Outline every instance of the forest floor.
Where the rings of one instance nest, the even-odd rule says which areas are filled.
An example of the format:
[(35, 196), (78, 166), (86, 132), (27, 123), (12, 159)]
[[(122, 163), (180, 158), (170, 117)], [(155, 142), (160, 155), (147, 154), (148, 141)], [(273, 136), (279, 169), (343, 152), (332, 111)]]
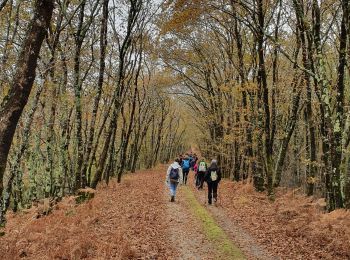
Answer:
[(179, 187), (176, 203), (169, 202), (168, 190), (164, 182), (166, 168), (162, 167), (125, 176), (121, 184), (112, 181), (109, 186), (101, 185), (92, 200), (77, 205), (73, 197), (66, 198), (55, 206), (51, 214), (37, 218), (40, 207), (35, 207), (15, 214), (9, 213), (6, 228), (1, 231), (6, 233), (0, 239), (0, 259), (161, 259), (350, 259), (350, 212), (338, 210), (328, 214), (323, 213), (317, 202), (289, 190), (280, 190), (274, 203), (269, 202), (264, 194), (256, 193), (249, 184), (235, 183), (225, 180), (220, 183), (218, 201), (216, 205), (206, 205), (206, 190), (199, 191), (194, 188), (192, 172), (188, 185)]

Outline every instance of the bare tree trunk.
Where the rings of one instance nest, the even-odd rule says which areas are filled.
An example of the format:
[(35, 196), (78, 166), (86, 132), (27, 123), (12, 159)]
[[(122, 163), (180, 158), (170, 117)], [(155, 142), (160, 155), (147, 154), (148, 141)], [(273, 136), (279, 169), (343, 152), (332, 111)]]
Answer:
[(2, 219), (10, 205), (10, 195), (12, 191), (12, 187), (14, 178), (19, 174), (19, 168), (22, 157), (28, 148), (29, 144), (30, 136), (30, 131), (34, 116), (35, 112), (37, 108), (40, 96), (43, 89), (43, 84), (40, 84), (35, 94), (34, 99), (29, 112), (27, 120), (25, 121), (25, 125), (23, 131), (23, 139), (19, 149), (15, 153), (13, 163), (11, 166), (9, 179), (4, 193), (4, 205), (0, 213), (0, 219)]
[[(123, 172), (125, 168), (126, 159), (127, 151), (129, 143), (131, 133), (132, 133), (135, 114), (136, 104), (138, 91), (137, 86), (138, 82), (138, 75), (140, 71), (141, 67), (139, 67), (138, 70), (137, 75), (135, 78), (135, 83), (134, 95), (132, 101), (131, 110), (129, 119), (130, 121), (121, 144), (120, 154), (119, 169), (117, 175), (117, 179), (118, 183), (120, 183)], [(141, 56), (140, 58), (140, 64), (141, 62)], [(141, 66), (141, 64), (138, 65)]]
[(102, 17), (101, 21), (100, 38), (100, 64), (98, 81), (96, 95), (94, 99), (92, 115), (89, 133), (84, 165), (82, 171), (82, 178), (83, 182), (82, 185), (84, 188), (88, 181), (86, 177), (87, 173), (88, 166), (91, 159), (91, 154), (93, 142), (95, 134), (95, 127), (97, 115), (98, 110), (101, 97), (103, 84), (104, 80), (105, 66), (105, 62), (107, 43), (108, 7), (109, 0), (104, 0), (103, 3)]
[(2, 10), (6, 5), (8, 1), (9, 0), (4, 0), (0, 2), (0, 13)]
[(75, 105), (75, 135), (77, 145), (76, 149), (77, 156), (75, 164), (75, 190), (79, 189), (82, 185), (82, 177), (81, 172), (83, 161), (83, 148), (82, 125), (82, 104), (81, 100), (82, 94), (82, 85), (80, 72), (81, 70), (81, 51), (83, 42), (85, 37), (85, 33), (83, 32), (84, 20), (84, 16), (86, 0), (83, 0), (81, 4), (80, 9), (78, 25), (77, 31), (75, 37), (75, 42), (74, 67), (74, 83)]
[[(299, 76), (296, 70), (297, 68), (295, 63), (293, 67), (295, 71), (295, 74), (292, 83), (293, 89), (293, 93), (292, 106), (290, 110), (290, 114), (288, 120), (285, 130), (285, 133), (281, 143), (275, 167), (274, 185), (275, 187), (279, 186), (281, 179), (282, 171), (288, 148), (290, 140), (293, 134), (297, 121), (298, 112), (300, 100), (302, 89), (300, 86), (300, 81), (298, 78)], [(297, 46), (294, 55), (294, 60), (296, 60), (299, 54), (300, 46), (299, 34), (297, 34)]]
[[(306, 87), (306, 119), (308, 126), (308, 130), (309, 138), (310, 142), (309, 151), (307, 155), (310, 160), (310, 164), (307, 170), (307, 195), (309, 196), (313, 195), (314, 185), (313, 177), (315, 177), (316, 169), (315, 162), (316, 164), (316, 139), (312, 108), (312, 92), (310, 76), (309, 72), (304, 72), (304, 79)], [(302, 4), (299, 0), (293, 0), (297, 19), (297, 25), (300, 32), (300, 37), (302, 52), (302, 59), (304, 67), (309, 71), (311, 71), (312, 58), (311, 53), (312, 46), (312, 42), (307, 43), (306, 39), (307, 39), (308, 30), (305, 26), (305, 17)]]
[[(0, 195), (3, 191), (3, 178), (6, 167), (7, 158), (18, 122), (24, 108), (27, 103), (36, 74), (37, 61), (42, 43), (46, 34), (46, 31), (50, 23), (54, 6), (53, 0), (36, 0), (34, 10), (34, 15), (30, 22), (16, 66), (16, 72), (8, 96), (3, 101), (0, 107)], [(4, 207), (1, 199), (0, 204), (0, 208)], [(2, 218), (0, 222), (4, 222)]]
[(273, 199), (274, 195), (273, 182), (274, 169), (273, 168), (273, 152), (271, 130), (271, 119), (269, 101), (269, 92), (267, 84), (267, 78), (265, 66), (264, 45), (264, 30), (265, 24), (264, 9), (263, 0), (257, 0), (257, 17), (259, 25), (257, 38), (258, 42), (258, 54), (259, 66), (258, 79), (259, 91), (261, 91), (262, 97), (262, 101), (264, 109), (264, 131), (265, 139), (264, 148), (265, 160), (265, 164), (267, 183), (267, 189), (269, 197)]
[(275, 172), (274, 185), (275, 187), (279, 186), (281, 180), (281, 176), (285, 158), (287, 154), (288, 146), (291, 138), (294, 131), (297, 120), (297, 116), (300, 100), (301, 93), (301, 89), (297, 89), (299, 88), (299, 84), (296, 82), (294, 82), (294, 96), (292, 102), (292, 106), (289, 119), (285, 130), (285, 134), (282, 140), (282, 141), (277, 159), (276, 163)]
[(344, 112), (345, 80), (346, 53), (347, 47), (347, 42), (350, 28), (348, 28), (349, 24), (349, 4), (347, 0), (343, 0), (342, 3), (343, 14), (341, 23), (339, 55), (338, 60), (339, 61), (338, 68), (338, 75), (336, 89), (337, 89), (336, 102), (336, 117), (334, 127), (334, 135), (335, 147), (333, 163), (334, 175), (334, 191), (336, 202), (337, 207), (343, 207), (344, 205), (343, 198), (341, 192), (341, 178), (345, 179), (345, 205), (350, 209), (350, 204), (349, 183), (350, 185), (348, 174), (346, 168), (342, 167), (343, 149), (343, 134), (345, 122)]
[(99, 159), (98, 167), (95, 174), (90, 186), (93, 188), (96, 188), (99, 181), (101, 180), (103, 172), (105, 168), (105, 164), (108, 156), (108, 151), (111, 149), (109, 149), (112, 144), (112, 142), (114, 143), (115, 134), (117, 127), (117, 119), (119, 112), (119, 103), (115, 102), (117, 103), (115, 106), (111, 119), (107, 134), (102, 151), (102, 152)]

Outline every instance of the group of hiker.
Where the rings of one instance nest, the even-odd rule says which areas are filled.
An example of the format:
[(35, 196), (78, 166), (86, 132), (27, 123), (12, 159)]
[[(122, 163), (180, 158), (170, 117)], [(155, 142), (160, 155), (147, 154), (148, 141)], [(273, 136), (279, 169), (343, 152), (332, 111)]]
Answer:
[(202, 190), (205, 181), (207, 183), (208, 191), (208, 205), (212, 204), (213, 199), (215, 203), (217, 200), (217, 194), (218, 184), (221, 179), (221, 172), (216, 159), (212, 159), (209, 167), (204, 158), (199, 159), (196, 154), (188, 153), (184, 155), (179, 155), (174, 161), (168, 168), (166, 176), (166, 182), (170, 190), (171, 202), (175, 202), (176, 191), (179, 184), (186, 185), (190, 171), (193, 171), (195, 175), (195, 185), (198, 190)]

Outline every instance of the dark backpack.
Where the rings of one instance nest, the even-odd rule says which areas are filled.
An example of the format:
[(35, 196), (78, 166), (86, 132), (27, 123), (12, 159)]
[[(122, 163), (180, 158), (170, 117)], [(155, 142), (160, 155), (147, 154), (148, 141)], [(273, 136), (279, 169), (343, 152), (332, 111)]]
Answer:
[(178, 182), (178, 181), (180, 177), (179, 173), (179, 169), (177, 168), (171, 168), (170, 175), (169, 173), (169, 178), (171, 182)]

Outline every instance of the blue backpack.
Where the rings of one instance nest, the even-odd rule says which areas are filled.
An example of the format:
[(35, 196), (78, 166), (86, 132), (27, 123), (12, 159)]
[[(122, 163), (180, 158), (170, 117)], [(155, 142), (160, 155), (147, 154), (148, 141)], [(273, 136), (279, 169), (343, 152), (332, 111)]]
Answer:
[(190, 167), (190, 161), (188, 159), (184, 159), (186, 160), (183, 160), (182, 168), (185, 170), (188, 170)]

